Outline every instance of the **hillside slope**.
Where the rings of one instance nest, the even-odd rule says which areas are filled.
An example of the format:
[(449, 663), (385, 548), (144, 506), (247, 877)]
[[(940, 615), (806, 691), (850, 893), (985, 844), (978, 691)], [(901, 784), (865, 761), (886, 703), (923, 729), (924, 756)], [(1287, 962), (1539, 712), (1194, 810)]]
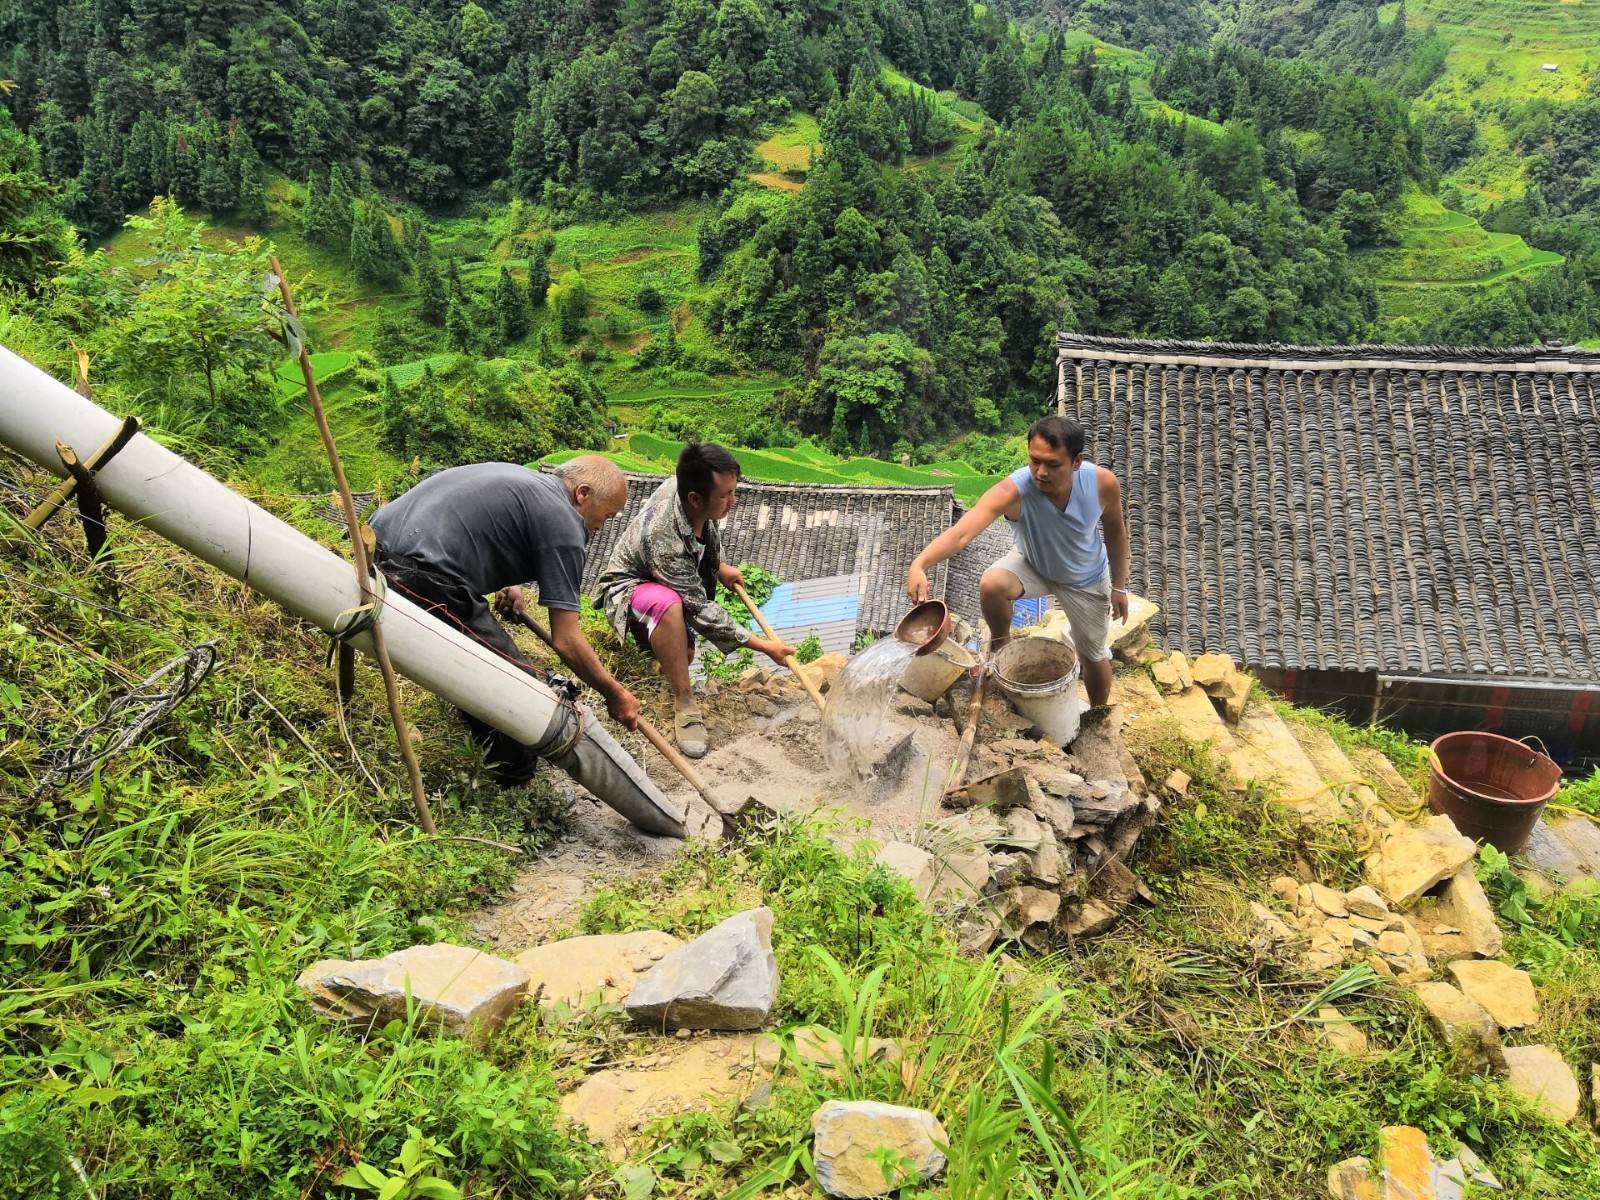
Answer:
[[(1279, 1200), (1321, 1195), (1330, 1164), (1377, 1148), (1380, 1125), (1415, 1124), (1443, 1155), (1469, 1143), (1521, 1200), (1600, 1195), (1600, 1159), (1582, 1127), (1555, 1122), (1439, 1042), (1408, 992), (1367, 972), (1317, 969), (1261, 937), (1251, 904), (1282, 907), (1268, 883), (1293, 874), (1345, 891), (1361, 880), (1362, 855), (1348, 826), (1306, 827), (1287, 809), (1279, 769), (1316, 751), (1348, 798), (1351, 755), (1402, 810), (1417, 803), (1393, 768), (1363, 756), (1384, 745), (1409, 769), (1417, 752), (1394, 738), (1252, 703), (1249, 727), (1228, 731), (1203, 695), (1162, 699), (1142, 670), (1118, 675), (1134, 755), (1151, 782), (1187, 776), (1133, 862), (1148, 891), (1108, 936), (1064, 942), (1054, 953), (967, 958), (911, 890), (825, 818), (754, 821), (737, 839), (649, 865), (563, 842), (604, 886), (555, 934), (656, 930), (684, 940), (757, 903), (771, 906), (781, 982), (773, 1023), (790, 1055), (795, 1027), (818, 1023), (848, 1045), (858, 1036), (894, 1039), (898, 1055), (864, 1054), (837, 1070), (796, 1054), (759, 1100), (657, 1105), (607, 1151), (562, 1119), (564, 1098), (621, 1067), (663, 1090), (676, 1057), (716, 1045), (627, 1026), (613, 1004), (523, 1005), (488, 1043), (437, 1035), (411, 1020), (348, 1030), (318, 1017), (293, 981), (314, 959), (361, 958), (440, 940), (508, 955), (539, 939), (482, 942), (467, 914), (533, 885), (528, 860), (568, 831), (574, 797), (544, 777), (532, 791), (504, 792), (490, 784), (448, 710), (412, 687), (403, 689), (442, 836), (416, 833), (374, 675), (363, 665), (343, 736), (317, 636), (231, 581), (113, 516), (111, 557), (92, 569), (65, 519), (0, 567), (0, 787), (17, 800), (0, 807), (8, 867), (0, 882), (0, 1192), (27, 1197), (176, 1196), (326, 1200), (351, 1195), (356, 1163), (387, 1180), (435, 1178), (419, 1196), (812, 1197), (810, 1115), (825, 1098), (923, 1105), (945, 1123), (950, 1160), (937, 1195), (1182, 1200), (1202, 1193)], [(1526, 967), (1544, 1005), (1534, 1038), (1581, 1065), (1599, 1040), (1591, 997), (1600, 985), (1600, 904), (1577, 890), (1540, 899), (1488, 855), (1481, 868), (1507, 926), (1506, 959)], [(48, 751), (77, 744), (117, 699), (180, 650), (214, 641), (218, 666), (171, 714), (80, 781), (32, 796)], [(5, 521), (49, 480), (1, 456)], [(1365, 1034), (1361, 1052), (1323, 1036), (1329, 1002)], [(654, 712), (666, 703), (657, 680), (619, 658)], [(266, 495), (291, 520), (305, 513)]]

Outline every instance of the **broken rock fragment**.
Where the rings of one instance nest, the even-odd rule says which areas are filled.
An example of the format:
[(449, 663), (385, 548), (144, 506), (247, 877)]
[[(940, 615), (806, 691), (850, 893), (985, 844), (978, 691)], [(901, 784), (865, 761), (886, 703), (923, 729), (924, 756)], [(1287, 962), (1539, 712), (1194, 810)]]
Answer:
[(1413, 985), (1412, 990), (1423, 1007), (1440, 1039), (1457, 1052), (1465, 1055), (1474, 1068), (1500, 1072), (1505, 1071), (1505, 1059), (1498, 1030), (1492, 1018), (1483, 1007), (1451, 984), (1437, 981), (1423, 981)]
[(1507, 1083), (1510, 1088), (1531, 1102), (1536, 1110), (1557, 1123), (1568, 1124), (1577, 1117), (1580, 1106), (1580, 1089), (1575, 1075), (1558, 1050), (1546, 1045), (1506, 1047), (1505, 1056), (1509, 1072)]
[(413, 1006), (423, 1020), (454, 1033), (488, 1034), (498, 1027), (525, 996), (529, 975), (525, 968), (475, 949), (443, 943), (414, 946), (374, 960), (321, 960), (304, 969), (296, 981), (309, 996), (317, 1014), (329, 1018), (378, 1028), (395, 1019), (404, 1020)]
[(1393, 908), (1405, 908), (1441, 881), (1453, 875), (1475, 857), (1475, 844), (1459, 833), (1448, 816), (1433, 815), (1420, 825), (1397, 824), (1384, 830), (1378, 846), (1365, 860), (1368, 879)]
[(906, 879), (911, 885), (919, 899), (925, 902), (932, 896), (939, 873), (939, 865), (932, 855), (917, 846), (903, 842), (888, 842), (881, 846), (874, 856), (874, 861), (888, 872)]
[(631, 933), (575, 937), (547, 943), (519, 954), (513, 961), (528, 972), (528, 993), (537, 997), (540, 1009), (550, 1009), (561, 1003), (574, 1010), (593, 999), (603, 1003), (616, 1003), (629, 993), (638, 977), (682, 944), (679, 939), (661, 931), (643, 931)]
[(1530, 977), (1524, 972), (1497, 961), (1459, 960), (1449, 964), (1449, 969), (1463, 992), (1482, 1006), (1502, 1029), (1514, 1029), (1534, 1025), (1538, 1019), (1538, 998)]
[(1440, 908), (1451, 924), (1458, 927), (1469, 951), (1479, 957), (1493, 959), (1499, 957), (1503, 950), (1503, 935), (1493, 908), (1476, 876), (1473, 866), (1470, 862), (1449, 878), (1442, 894)]
[(664, 958), (638, 980), (624, 1005), (634, 1021), (664, 1030), (681, 1028), (723, 1030), (758, 1029), (767, 1019), (777, 998), (779, 974), (772, 946), (773, 911), (763, 906), (731, 917)]
[(1060, 910), (1061, 898), (1059, 892), (1033, 887), (1023, 886), (1009, 889), (998, 898), (998, 906), (1008, 925), (1019, 932), (1031, 926), (1053, 921)]
[(831, 1101), (821, 1105), (812, 1117), (813, 1155), (818, 1183), (829, 1196), (858, 1200), (889, 1195), (903, 1186), (920, 1183), (938, 1175), (945, 1168), (948, 1137), (938, 1119), (925, 1110), (871, 1101)]

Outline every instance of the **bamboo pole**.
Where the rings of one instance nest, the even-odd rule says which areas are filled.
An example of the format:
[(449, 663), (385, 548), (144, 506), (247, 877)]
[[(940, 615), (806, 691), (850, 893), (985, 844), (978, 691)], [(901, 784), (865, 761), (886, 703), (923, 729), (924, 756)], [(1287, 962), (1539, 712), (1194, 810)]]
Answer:
[[(802, 666), (792, 654), (785, 658), (784, 663), (802, 684), (820, 712), (825, 712), (825, 702), (815, 685), (803, 671)], [(774, 641), (780, 640), (766, 619), (761, 609), (753, 602), (743, 585), (736, 583), (732, 588), (747, 608), (754, 616), (767, 638)]]
[[(320, 396), (309, 355), (302, 340), (299, 345), (299, 361), (307, 394), (322, 442), (334, 475), (350, 539), (358, 584), (364, 603), (375, 604), (378, 598), (370, 589), (370, 563), (362, 537), (352, 496)], [(437, 829), (423, 786), (419, 766), (401, 705), (397, 678), (386, 649), (381, 623), (375, 620), (370, 627), (373, 653), (383, 679), (388, 707), (405, 767), (419, 823), (426, 834), (437, 834)], [(297, 308), (286, 276), (277, 258), (269, 258), (289, 317), (298, 323)]]

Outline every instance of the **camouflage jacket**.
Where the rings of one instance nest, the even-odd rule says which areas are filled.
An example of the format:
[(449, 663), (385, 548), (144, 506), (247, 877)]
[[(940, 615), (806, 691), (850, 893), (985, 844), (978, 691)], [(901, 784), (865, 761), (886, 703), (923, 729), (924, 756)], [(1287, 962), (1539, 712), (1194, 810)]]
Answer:
[(627, 525), (596, 585), (596, 602), (604, 609), (620, 641), (627, 639), (631, 595), (638, 582), (655, 581), (675, 590), (682, 598), (686, 625), (726, 653), (745, 644), (752, 635), (715, 602), (718, 570), (722, 562), (720, 535), (716, 522), (707, 522), (699, 554), (692, 526), (679, 499), (675, 477), (669, 476)]

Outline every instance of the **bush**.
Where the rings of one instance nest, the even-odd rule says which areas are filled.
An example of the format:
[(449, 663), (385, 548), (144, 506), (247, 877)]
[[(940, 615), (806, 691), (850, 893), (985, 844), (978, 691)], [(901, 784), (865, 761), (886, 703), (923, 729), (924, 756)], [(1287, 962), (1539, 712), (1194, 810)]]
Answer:
[(652, 281), (647, 281), (640, 284), (635, 295), (635, 305), (640, 311), (653, 314), (663, 312), (666, 306), (664, 297), (658, 285)]

